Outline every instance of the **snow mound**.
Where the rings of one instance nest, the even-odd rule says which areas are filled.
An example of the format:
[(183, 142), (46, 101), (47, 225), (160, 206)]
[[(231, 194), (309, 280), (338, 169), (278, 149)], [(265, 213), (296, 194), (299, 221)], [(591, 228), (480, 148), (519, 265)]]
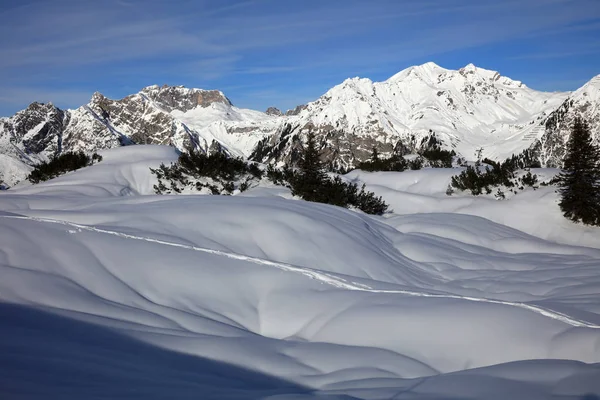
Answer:
[[(578, 398), (600, 392), (598, 377), (600, 373), (600, 250), (551, 241), (477, 215), (453, 211), (400, 213), (400, 199), (415, 196), (441, 204), (473, 200), (440, 197), (438, 188), (426, 188), (425, 174), (430, 174), (434, 183), (445, 183), (442, 171), (390, 175), (355, 173), (345, 178), (362, 180), (394, 201), (396, 214), (378, 218), (335, 207), (285, 199), (277, 189), (262, 187), (244, 196), (147, 196), (152, 176), (143, 169), (174, 159), (174, 151), (156, 145), (107, 150), (101, 163), (37, 186), (23, 187), (0, 194), (0, 312), (3, 322), (0, 328), (0, 385), (13, 397), (93, 398), (97, 397), (192, 398), (286, 398), (327, 397), (433, 399), (462, 398)], [(497, 202), (510, 210), (510, 202)]]
[(179, 155), (177, 150), (173, 147), (167, 146), (145, 145), (136, 145), (97, 152), (102, 156), (102, 161), (93, 166), (70, 172), (55, 179), (35, 185), (23, 182), (15, 187), (15, 192), (25, 195), (39, 194), (65, 196), (82, 195), (96, 197), (142, 195), (154, 193), (153, 185), (157, 183), (155, 176), (151, 173), (150, 168), (156, 168), (162, 163), (169, 164), (176, 161)]
[(3, 184), (9, 187), (20, 181), (24, 180), (33, 168), (27, 165), (21, 161), (7, 155), (0, 154), (0, 185)]

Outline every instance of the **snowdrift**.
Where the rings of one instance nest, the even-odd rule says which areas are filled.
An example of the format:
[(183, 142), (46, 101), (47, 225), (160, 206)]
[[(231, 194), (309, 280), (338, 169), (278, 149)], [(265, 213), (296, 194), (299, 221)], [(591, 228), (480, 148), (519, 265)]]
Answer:
[[(584, 243), (600, 239), (599, 233), (566, 223), (563, 231), (545, 232), (559, 213), (548, 208), (550, 192), (529, 191), (503, 202), (466, 198), (443, 198), (447, 178), (439, 170), (384, 175), (357, 173), (346, 178), (364, 181), (393, 204), (395, 213), (378, 219), (342, 208), (293, 200), (282, 189), (258, 188), (243, 196), (151, 196), (153, 180), (148, 167), (176, 159), (172, 149), (156, 146), (139, 146), (103, 152), (103, 162), (36, 186), (23, 186), (0, 194), (0, 316), (0, 390), (10, 398), (304, 398), (308, 397), (390, 399), (504, 398), (519, 399), (550, 398), (580, 399), (600, 392), (600, 250)], [(526, 212), (546, 217), (535, 226), (503, 214)], [(577, 247), (565, 232), (578, 233), (580, 240)]]

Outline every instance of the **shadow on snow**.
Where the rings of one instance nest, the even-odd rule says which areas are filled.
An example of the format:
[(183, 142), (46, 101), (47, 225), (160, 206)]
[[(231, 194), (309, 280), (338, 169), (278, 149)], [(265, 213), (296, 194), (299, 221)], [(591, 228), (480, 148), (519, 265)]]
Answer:
[(281, 379), (209, 359), (184, 354), (154, 346), (116, 332), (110, 329), (29, 307), (4, 303), (0, 305), (0, 397), (8, 399), (103, 399), (126, 398), (151, 400), (156, 399), (254, 399), (282, 395), (286, 398), (317, 397), (310, 389)]

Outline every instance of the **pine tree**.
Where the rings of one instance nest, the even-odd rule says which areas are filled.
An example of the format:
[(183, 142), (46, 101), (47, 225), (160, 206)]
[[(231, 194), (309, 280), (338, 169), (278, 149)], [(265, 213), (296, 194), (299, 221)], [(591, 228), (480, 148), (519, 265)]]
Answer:
[(563, 168), (558, 180), (561, 199), (559, 204), (564, 216), (576, 222), (592, 225), (600, 225), (600, 150), (592, 142), (589, 127), (582, 119), (576, 117), (568, 143), (567, 154), (564, 160)]
[(300, 169), (300, 174), (295, 178), (298, 180), (294, 186), (294, 194), (301, 194), (304, 199), (308, 201), (319, 201), (319, 190), (327, 177), (324, 171), (318, 150), (316, 144), (315, 136), (312, 132), (308, 134), (306, 146), (303, 150), (301, 159), (299, 163)]
[(377, 149), (375, 146), (372, 148), (371, 161), (373, 164), (378, 164), (380, 160), (379, 159), (379, 154)]
[(267, 171), (267, 176), (279, 180), (287, 181), (292, 190), (292, 194), (298, 196), (307, 201), (331, 204), (343, 207), (356, 207), (367, 213), (381, 215), (389, 208), (381, 197), (377, 197), (374, 193), (366, 191), (364, 185), (359, 192), (357, 184), (345, 182), (338, 176), (331, 178), (325, 173), (316, 144), (314, 134), (310, 133), (306, 144), (302, 152), (299, 164), (300, 172), (295, 172), (290, 169), (278, 173), (272, 168)]

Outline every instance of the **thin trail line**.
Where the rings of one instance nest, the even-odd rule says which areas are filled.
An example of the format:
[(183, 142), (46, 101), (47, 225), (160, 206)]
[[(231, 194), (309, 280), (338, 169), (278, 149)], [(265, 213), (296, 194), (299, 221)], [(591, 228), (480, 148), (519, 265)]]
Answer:
[(385, 290), (375, 289), (363, 284), (352, 282), (332, 274), (316, 270), (239, 254), (156, 239), (128, 234), (60, 220), (23, 216), (11, 216), (1, 215), (0, 218), (26, 220), (64, 225), (88, 231), (116, 236), (123, 238), (143, 241), (195, 251), (271, 267), (290, 272), (298, 273), (315, 280), (334, 287), (349, 290), (374, 293), (397, 294), (419, 297), (454, 299), (475, 302), (479, 302), (504, 305), (525, 309), (540, 315), (563, 322), (574, 327), (582, 327), (596, 329), (600, 329), (600, 325), (573, 318), (565, 314), (538, 306), (523, 303), (447, 294), (436, 294), (403, 290)]

